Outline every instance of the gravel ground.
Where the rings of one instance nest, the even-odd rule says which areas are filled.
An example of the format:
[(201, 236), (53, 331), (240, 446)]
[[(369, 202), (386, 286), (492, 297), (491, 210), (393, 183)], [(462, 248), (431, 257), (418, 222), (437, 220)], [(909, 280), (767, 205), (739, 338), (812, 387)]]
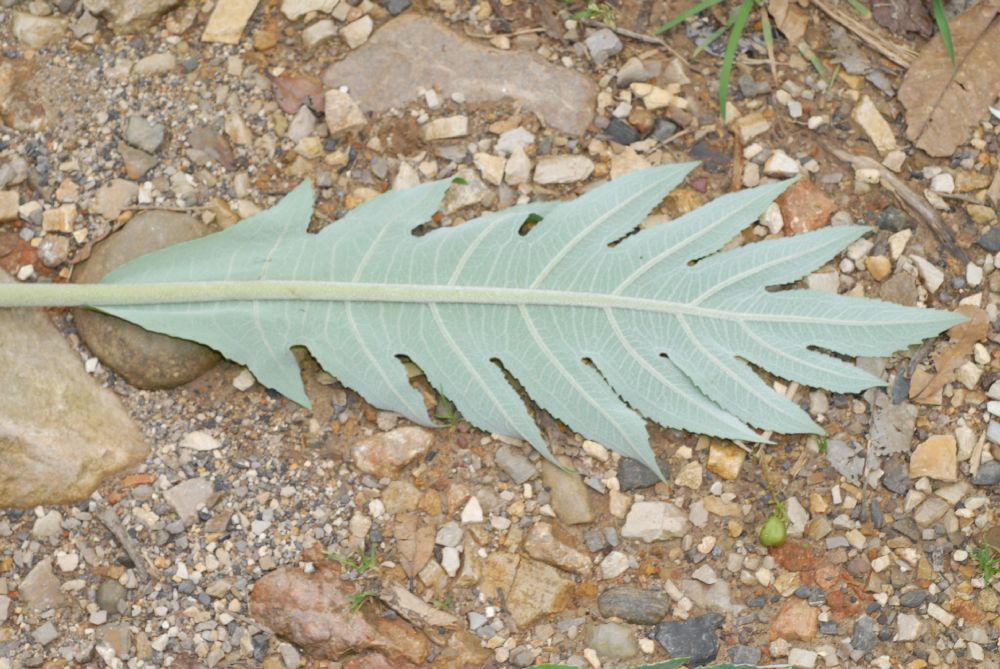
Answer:
[[(462, 175), (433, 225), (458, 225), (481, 212), (532, 199), (568, 196), (641, 166), (696, 159), (703, 163), (644, 225), (659, 224), (730, 190), (801, 173), (805, 178), (734, 244), (851, 222), (871, 224), (873, 231), (803, 283), (814, 289), (966, 312), (973, 323), (892, 358), (857, 361), (888, 385), (853, 397), (774, 383), (829, 431), (829, 439), (775, 436), (775, 444), (749, 454), (739, 446), (651, 425), (650, 435), (668, 482), (539, 413), (553, 451), (580, 474), (562, 473), (521, 443), (481, 432), (453, 416), (418, 374), (414, 380), (447, 424), (431, 432), (372, 407), (300, 354), (311, 411), (259, 386), (240, 366), (224, 361), (186, 385), (141, 391), (129, 383), (150, 369), (112, 369), (92, 356), (69, 312), (53, 314), (97, 381), (116, 392), (152, 448), (142, 466), (106, 481), (87, 502), (0, 512), (0, 667), (130, 666), (240, 667), (526, 666), (551, 660), (598, 668), (674, 657), (807, 667), (996, 667), (1000, 596), (983, 563), (1000, 559), (996, 501), (1000, 483), (1000, 390), (996, 202), (985, 197), (997, 172), (997, 127), (984, 121), (953, 157), (935, 160), (907, 145), (892, 94), (900, 73), (855, 46), (851, 56), (870, 63), (829, 87), (791, 47), (779, 40), (780, 80), (773, 81), (759, 51), (734, 74), (730, 128), (718, 124), (716, 58), (682, 61), (671, 50), (578, 23), (555, 3), (266, 1), (243, 18), (235, 1), (213, 21), (213, 3), (184, 4), (129, 34), (117, 34), (121, 3), (0, 1), (0, 266), (22, 281), (63, 281), (110, 235), (146, 210), (186, 212), (213, 231), (268, 207), (306, 176), (318, 186), (318, 226), (391, 187)], [(872, 170), (840, 161), (827, 147), (875, 156), (942, 216), (957, 238), (950, 249), (901, 206)], [(756, 535), (778, 498), (788, 507), (790, 541), (779, 550), (761, 547)], [(818, 54), (846, 57), (843, 32), (818, 20), (807, 33)], [(670, 7), (641, 15), (646, 3), (622, 2), (623, 24), (649, 34)], [(685, 57), (705, 25), (697, 20), (668, 43)], [(433, 50), (447, 38), (455, 42), (450, 62), (437, 63)], [(206, 40), (206, 27), (236, 36), (233, 44)], [(509, 77), (510, 97), (495, 98), (499, 77)]]

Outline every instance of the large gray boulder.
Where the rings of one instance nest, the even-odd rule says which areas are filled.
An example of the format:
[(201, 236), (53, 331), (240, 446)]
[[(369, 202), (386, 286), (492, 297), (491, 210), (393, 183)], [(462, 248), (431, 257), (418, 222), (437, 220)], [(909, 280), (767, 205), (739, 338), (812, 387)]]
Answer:
[[(70, 503), (86, 499), (104, 478), (143, 461), (148, 451), (146, 443), (115, 395), (97, 384), (85, 371), (81, 360), (41, 309), (0, 309), (0, 508), (28, 508), (40, 505)], [(0, 269), (0, 283), (13, 282), (9, 276)]]

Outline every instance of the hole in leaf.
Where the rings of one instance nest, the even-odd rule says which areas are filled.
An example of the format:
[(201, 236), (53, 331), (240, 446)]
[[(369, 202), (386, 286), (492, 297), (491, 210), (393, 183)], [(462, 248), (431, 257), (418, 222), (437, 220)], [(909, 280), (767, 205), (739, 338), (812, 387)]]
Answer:
[(530, 214), (518, 229), (518, 234), (521, 236), (525, 236), (534, 228), (536, 224), (542, 220), (542, 217), (536, 214)]

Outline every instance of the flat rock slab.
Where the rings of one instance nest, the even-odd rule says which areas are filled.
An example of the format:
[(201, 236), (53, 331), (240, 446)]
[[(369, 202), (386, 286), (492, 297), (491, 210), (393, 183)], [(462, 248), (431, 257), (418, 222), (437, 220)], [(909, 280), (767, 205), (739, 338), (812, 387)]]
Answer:
[[(11, 507), (29, 508), (34, 506), (77, 502), (88, 498), (103, 478), (143, 460), (149, 448), (114, 394), (98, 385), (85, 371), (80, 359), (41, 310), (21, 309), (0, 309), (0, 464), (0, 508)], [(0, 271), (0, 283), (13, 282), (8, 275)]]
[(581, 135), (592, 120), (597, 90), (595, 84), (582, 74), (551, 64), (532, 53), (499, 51), (461, 37), (436, 21), (417, 14), (408, 14), (392, 20), (383, 25), (368, 42), (328, 68), (322, 78), (327, 89), (345, 86), (364, 111), (382, 112), (392, 108), (401, 108), (420, 97), (423, 90), (434, 89), (445, 98), (460, 92), (468, 102), (493, 102), (509, 98), (538, 115), (550, 127), (570, 135)]

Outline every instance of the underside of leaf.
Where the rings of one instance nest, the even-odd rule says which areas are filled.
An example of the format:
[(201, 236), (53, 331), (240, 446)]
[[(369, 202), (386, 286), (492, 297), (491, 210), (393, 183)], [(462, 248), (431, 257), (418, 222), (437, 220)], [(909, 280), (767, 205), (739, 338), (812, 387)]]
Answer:
[[(450, 183), (446, 180), (385, 194), (357, 208), (316, 234), (306, 233), (314, 205), (311, 185), (303, 184), (271, 209), (222, 232), (145, 256), (107, 275), (103, 284), (168, 284), (189, 297), (163, 304), (94, 305), (149, 329), (204, 343), (250, 368), (259, 381), (308, 407), (292, 346), (306, 346), (325, 369), (376, 406), (401, 413), (416, 423), (431, 425), (420, 393), (411, 386), (399, 355), (413, 360), (473, 425), (488, 431), (522, 438), (551, 458), (531, 410), (504, 374), (512, 375), (534, 402), (578, 432), (658, 471), (644, 420), (724, 438), (761, 440), (751, 427), (786, 433), (822, 432), (802, 409), (773, 391), (747, 363), (786, 379), (839, 392), (855, 392), (883, 382), (830, 354), (884, 356), (960, 322), (953, 314), (803, 290), (768, 290), (798, 281), (867, 231), (855, 226), (836, 227), (716, 253), (786, 189), (787, 181), (724, 196), (669, 223), (636, 232), (639, 224), (695, 165), (678, 164), (640, 170), (603, 185), (572, 201), (535, 203), (487, 214), (456, 227), (412, 234), (435, 214)], [(529, 216), (542, 219), (525, 235), (520, 232)]]

